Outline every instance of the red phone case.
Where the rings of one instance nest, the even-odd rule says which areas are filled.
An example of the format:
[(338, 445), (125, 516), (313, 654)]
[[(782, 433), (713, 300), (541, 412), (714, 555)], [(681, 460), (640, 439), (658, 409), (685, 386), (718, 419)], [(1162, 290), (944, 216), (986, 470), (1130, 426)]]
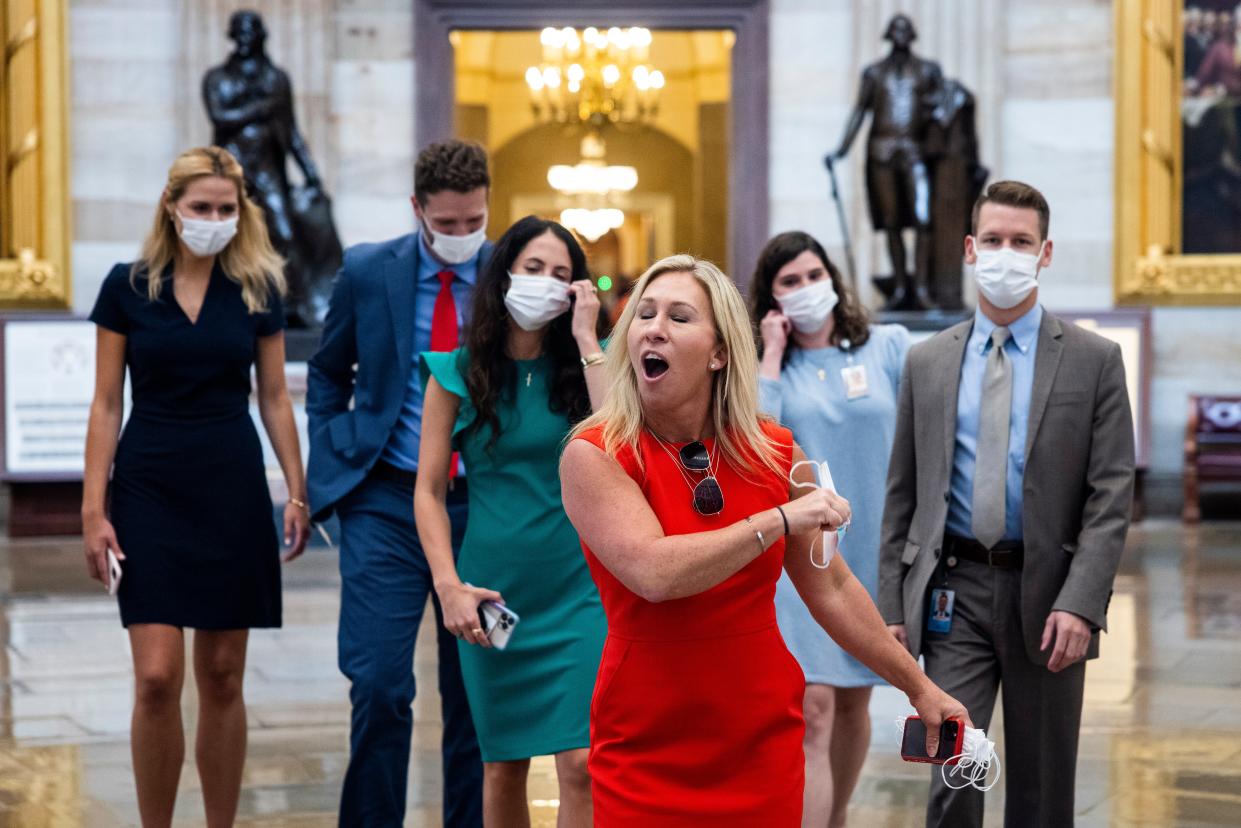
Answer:
[[(925, 756), (924, 754), (912, 755), (904, 752), (904, 737), (902, 743), (901, 757), (904, 761), (911, 762), (954, 765), (960, 760), (956, 758), (948, 758), (942, 759)], [(950, 757), (958, 757), (962, 751), (965, 732), (965, 724), (960, 720), (954, 718), (949, 720), (957, 723), (957, 734)], [(911, 721), (921, 721), (920, 716), (908, 716), (904, 724), (907, 732)], [(942, 729), (941, 725), (941, 751), (943, 750)]]

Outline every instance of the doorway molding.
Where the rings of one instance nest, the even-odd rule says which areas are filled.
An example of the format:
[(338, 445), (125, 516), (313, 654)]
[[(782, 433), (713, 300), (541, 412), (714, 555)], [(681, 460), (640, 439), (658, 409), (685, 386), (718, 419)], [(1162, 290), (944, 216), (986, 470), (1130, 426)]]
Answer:
[(414, 44), (415, 136), (417, 148), (454, 136), (454, 53), (448, 37), (451, 30), (494, 30), (541, 29), (547, 26), (584, 26), (614, 23), (656, 29), (731, 29), (736, 35), (731, 58), (731, 112), (729, 181), (728, 271), (743, 289), (768, 233), (769, 103), (769, 0), (689, 0), (661, 4), (640, 0), (414, 0)]

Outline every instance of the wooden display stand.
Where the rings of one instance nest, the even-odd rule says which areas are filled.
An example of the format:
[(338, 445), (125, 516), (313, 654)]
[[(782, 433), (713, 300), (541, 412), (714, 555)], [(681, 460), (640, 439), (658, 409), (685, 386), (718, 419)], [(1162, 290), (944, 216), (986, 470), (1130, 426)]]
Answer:
[(82, 531), (80, 512), (82, 496), (82, 485), (80, 481), (58, 482), (15, 482), (10, 484), (10, 505), (8, 531), (10, 538), (57, 535), (80, 535)]

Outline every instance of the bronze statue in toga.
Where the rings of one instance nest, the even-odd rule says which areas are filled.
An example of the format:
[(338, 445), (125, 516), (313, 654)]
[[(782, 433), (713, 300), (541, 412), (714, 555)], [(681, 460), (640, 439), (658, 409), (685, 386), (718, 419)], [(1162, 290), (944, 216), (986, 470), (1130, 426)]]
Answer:
[[(231, 15), (227, 34), (236, 47), (225, 63), (209, 70), (203, 79), (203, 95), (214, 132), (213, 143), (230, 151), (243, 166), (249, 195), (264, 209), (272, 244), (285, 257), (289, 292), (286, 301), (286, 316), (290, 327), (309, 327), (321, 322), (326, 309), (331, 280), (341, 263), (342, 251), (331, 214), (330, 203), (295, 118), (290, 80), (285, 72), (272, 63), (265, 51), (267, 31), (258, 12), (242, 10)], [(301, 170), (305, 184), (291, 188), (286, 164), (290, 154)]]

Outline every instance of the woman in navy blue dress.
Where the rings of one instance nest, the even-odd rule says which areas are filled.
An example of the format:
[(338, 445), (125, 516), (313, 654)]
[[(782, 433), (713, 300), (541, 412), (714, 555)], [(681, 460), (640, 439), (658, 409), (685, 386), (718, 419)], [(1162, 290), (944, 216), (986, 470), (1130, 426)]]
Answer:
[[(200, 703), (196, 754), (208, 825), (230, 825), (235, 817), (246, 745), (246, 713), (241, 690), (249, 628), (281, 626), (280, 553), (260, 443), (249, 412), (251, 366), (257, 369), (259, 411), (285, 476), (290, 496), (284, 511), (285, 561), (300, 555), (308, 535), (305, 483), (292, 408), (285, 388), (281, 259), (270, 246), (260, 208), (246, 198), (241, 166), (227, 151), (214, 147), (189, 150), (175, 161), (139, 261), (115, 266), (104, 282), (90, 319), (97, 324), (97, 377), (88, 430), (82, 514), (89, 574), (109, 585), (108, 552), (114, 553), (121, 566), (118, 597), (122, 624), (128, 629), (135, 668), (135, 695), (131, 739), (140, 814), (145, 827), (170, 825), (184, 752), (180, 699), (184, 675), (184, 628), (194, 628), (193, 662)], [(125, 370), (132, 384), (132, 412), (121, 434)]]

